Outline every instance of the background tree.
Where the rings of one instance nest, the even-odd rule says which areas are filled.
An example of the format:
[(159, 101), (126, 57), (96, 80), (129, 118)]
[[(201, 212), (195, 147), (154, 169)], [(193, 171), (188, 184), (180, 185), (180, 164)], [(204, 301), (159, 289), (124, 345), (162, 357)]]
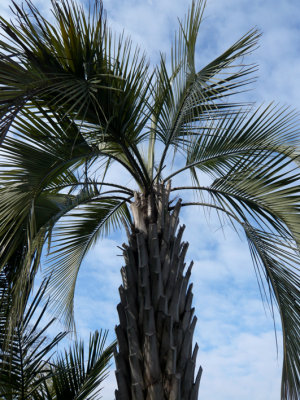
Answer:
[(43, 381), (40, 389), (39, 398), (49, 400), (78, 400), (94, 400), (102, 398), (101, 391), (103, 388), (103, 381), (108, 375), (109, 364), (115, 348), (115, 343), (105, 347), (108, 331), (102, 332), (95, 331), (90, 337), (87, 358), (85, 354), (84, 342), (76, 340), (71, 346), (50, 363), (49, 379)]
[(108, 332), (95, 332), (90, 338), (87, 360), (85, 357), (84, 346), (83, 342), (75, 340), (69, 350), (53, 358), (58, 343), (66, 336), (67, 332), (61, 332), (51, 339), (47, 335), (56, 318), (53, 318), (43, 324), (48, 303), (41, 304), (48, 282), (44, 280), (34, 296), (26, 306), (23, 314), (11, 330), (8, 323), (9, 309), (12, 305), (11, 285), (4, 270), (0, 275), (0, 395), (2, 400), (52, 400), (97, 399), (101, 390), (101, 386), (108, 373), (109, 364), (115, 345), (113, 344), (104, 348)]
[(40, 323), (48, 305), (46, 303), (38, 315), (37, 309), (46, 289), (46, 283), (42, 284), (32, 301), (16, 324), (11, 332), (8, 325), (9, 309), (11, 306), (11, 286), (4, 271), (2, 271), (0, 277), (0, 340), (0, 394), (2, 399), (6, 400), (21, 399), (19, 400), (32, 399), (38, 395), (39, 389), (44, 379), (49, 378), (49, 368), (48, 363), (50, 358), (51, 352), (59, 342), (66, 334), (65, 332), (57, 334), (54, 338), (47, 342), (45, 334), (46, 330), (54, 323), (54, 317), (42, 327)]
[[(195, 65), (196, 40), (206, 2), (193, 2), (188, 14), (181, 23), (172, 48), (170, 69), (163, 55), (158, 66), (151, 68), (142, 54), (123, 35), (114, 37), (106, 23), (100, 2), (87, 14), (71, 0), (53, 4), (55, 26), (45, 20), (30, 2), (26, 11), (15, 5), (16, 24), (2, 20), (2, 27), (7, 39), (2, 42), (0, 107), (3, 138), (0, 215), (3, 222), (0, 231), (2, 249), (0, 265), (8, 265), (16, 253), (21, 255), (13, 273), (14, 313), (18, 316), (24, 300), (19, 296), (21, 284), (26, 280), (29, 290), (47, 240), (50, 253), (48, 273), (52, 273), (51, 287), (56, 307), (69, 325), (73, 323), (73, 301), (76, 279), (82, 259), (98, 238), (123, 224), (127, 228), (129, 245), (123, 245), (126, 266), (122, 269), (123, 285), (120, 289), (121, 302), (118, 308), (121, 323), (117, 328), (119, 351), (116, 355), (118, 387), (116, 398), (156, 399), (167, 398), (197, 399), (201, 368), (194, 381), (194, 372), (197, 344), (192, 352), (192, 336), (196, 321), (193, 315), (191, 286), (187, 287), (192, 266), (185, 271), (184, 258), (188, 245), (181, 242), (184, 227), (177, 229), (180, 207), (189, 205), (200, 206), (214, 210), (228, 220), (236, 230), (242, 229), (248, 241), (262, 293), (268, 296), (272, 310), (274, 301), (279, 309), (283, 331), (284, 362), (281, 399), (297, 399), (299, 395), (299, 360), (297, 356), (297, 343), (299, 336), (299, 177), (299, 134), (296, 113), (289, 109), (272, 106), (258, 107), (240, 102), (234, 96), (253, 80), (252, 75), (257, 67), (244, 64), (243, 58), (255, 48), (260, 35), (256, 30), (250, 31), (220, 56), (199, 71)], [(129, 187), (108, 179), (112, 162), (133, 178), (134, 183)], [(186, 192), (193, 191), (200, 197), (196, 202), (174, 200), (169, 194), (179, 191), (184, 199)], [(170, 179), (191, 172), (191, 183), (172, 188)], [(176, 157), (181, 168), (172, 167), (172, 157)], [(203, 176), (209, 176), (210, 184), (202, 185)]]

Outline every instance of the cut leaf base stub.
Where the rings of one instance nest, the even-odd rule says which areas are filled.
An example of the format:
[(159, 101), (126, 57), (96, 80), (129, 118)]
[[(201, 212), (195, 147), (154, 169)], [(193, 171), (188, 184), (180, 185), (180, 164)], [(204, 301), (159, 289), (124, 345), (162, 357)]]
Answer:
[(123, 284), (119, 289), (121, 301), (118, 306), (120, 323), (116, 328), (118, 343), (118, 350), (115, 354), (117, 383), (116, 400), (164, 400), (197, 400), (202, 370), (201, 366), (194, 379), (198, 344), (193, 347), (192, 340), (197, 319), (194, 315), (192, 286), (189, 282), (193, 262), (186, 269), (185, 257), (189, 244), (181, 240), (185, 226), (179, 226), (180, 199), (170, 213), (169, 206), (170, 183), (166, 188), (162, 185), (157, 186), (155, 192), (146, 197), (142, 194), (137, 193), (132, 208), (134, 225), (127, 229), (129, 245), (123, 244), (123, 252), (126, 266), (121, 269)]

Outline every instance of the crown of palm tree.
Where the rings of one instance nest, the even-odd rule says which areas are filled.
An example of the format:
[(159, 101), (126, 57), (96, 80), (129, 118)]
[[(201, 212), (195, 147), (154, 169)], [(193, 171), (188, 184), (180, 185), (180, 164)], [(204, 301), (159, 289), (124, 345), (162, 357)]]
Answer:
[[(157, 185), (169, 182), (171, 178), (189, 172), (192, 182), (185, 186), (171, 187), (171, 191), (180, 191), (184, 205), (200, 206), (214, 210), (222, 221), (225, 217), (236, 230), (242, 229), (247, 239), (262, 293), (279, 309), (283, 331), (284, 355), (282, 398), (296, 399), (300, 389), (300, 368), (297, 346), (299, 338), (299, 274), (300, 214), (299, 125), (298, 114), (289, 108), (271, 104), (259, 107), (236, 99), (253, 82), (256, 65), (246, 65), (243, 60), (257, 45), (260, 33), (255, 29), (247, 33), (226, 51), (206, 66), (198, 70), (195, 64), (196, 41), (206, 1), (194, 1), (185, 19), (181, 21), (173, 43), (170, 61), (162, 54), (158, 66), (151, 66), (145, 56), (122, 34), (117, 36), (109, 29), (100, 1), (86, 12), (72, 1), (53, 2), (54, 23), (48, 22), (30, 2), (26, 2), (27, 12), (14, 4), (16, 24), (1, 19), (2, 34), (0, 63), (1, 79), (0, 107), (2, 144), (1, 148), (0, 217), (1, 265), (11, 271), (16, 293), (24, 281), (31, 283), (39, 265), (42, 252), (48, 243), (49, 260), (48, 273), (52, 273), (51, 286), (57, 309), (70, 325), (74, 319), (72, 309), (76, 278), (83, 258), (98, 239), (132, 220), (129, 207), (137, 190), (147, 196), (155, 192)], [(131, 184), (126, 185), (119, 179), (111, 179), (109, 173), (113, 164), (131, 176)], [(199, 194), (199, 201), (189, 202), (189, 191)], [(16, 310), (21, 308), (22, 298), (15, 296)], [(202, 185), (204, 175), (209, 176), (211, 184)]]

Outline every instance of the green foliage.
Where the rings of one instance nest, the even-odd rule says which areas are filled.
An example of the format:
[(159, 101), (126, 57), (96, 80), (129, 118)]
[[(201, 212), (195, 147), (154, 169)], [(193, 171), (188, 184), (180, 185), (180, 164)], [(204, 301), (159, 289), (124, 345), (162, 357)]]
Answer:
[(98, 398), (102, 388), (100, 386), (108, 374), (109, 362), (112, 356), (115, 345), (115, 343), (104, 349), (107, 333), (97, 332), (90, 336), (87, 360), (85, 356), (84, 346), (83, 342), (76, 342), (70, 347), (68, 352), (66, 351), (57, 358), (54, 364), (50, 365), (51, 378), (44, 382), (43, 395), (43, 399), (50, 400), (54, 399), (57, 400), (93, 400)]
[(87, 359), (85, 358), (84, 343), (76, 339), (69, 350), (53, 358), (58, 343), (66, 336), (67, 332), (58, 333), (52, 340), (47, 337), (48, 330), (53, 324), (56, 318), (52, 318), (46, 323), (42, 323), (47, 313), (48, 301), (43, 306), (41, 303), (49, 282), (44, 281), (31, 301), (27, 303), (21, 317), (13, 327), (9, 324), (10, 315), (9, 310), (12, 305), (12, 298), (11, 285), (6, 274), (4, 270), (0, 274), (0, 396), (2, 400), (60, 400), (75, 399), (88, 400), (96, 399), (101, 389), (101, 385), (108, 374), (109, 363), (112, 356), (115, 344), (105, 347), (108, 332), (96, 332), (90, 336)]
[(9, 311), (11, 304), (11, 286), (4, 271), (2, 271), (0, 277), (0, 293), (1, 297), (0, 328), (0, 391), (1, 399), (8, 400), (14, 399), (19, 400), (33, 399), (38, 395), (42, 383), (50, 376), (49, 365), (49, 361), (53, 350), (66, 333), (59, 333), (52, 340), (47, 340), (45, 333), (53, 323), (55, 319), (53, 318), (41, 328), (41, 319), (45, 314), (47, 307), (47, 303), (42, 307), (40, 313), (38, 308), (47, 286), (47, 284), (43, 283), (30, 304), (25, 310), (23, 314), (12, 329), (8, 323)]

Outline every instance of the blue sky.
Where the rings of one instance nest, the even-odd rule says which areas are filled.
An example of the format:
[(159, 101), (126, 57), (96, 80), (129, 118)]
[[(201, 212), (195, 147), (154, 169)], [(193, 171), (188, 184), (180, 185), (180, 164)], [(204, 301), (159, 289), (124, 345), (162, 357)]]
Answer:
[[(196, 209), (184, 209), (180, 220), (187, 225), (184, 237), (190, 244), (187, 258), (195, 262), (192, 278), (194, 285), (194, 304), (198, 321), (195, 336), (200, 348), (198, 359), (204, 370), (200, 390), (200, 398), (204, 400), (279, 400), (281, 371), (281, 338), (279, 333), (279, 355), (277, 356), (273, 324), (270, 314), (264, 310), (246, 242), (240, 238), (229, 228), (219, 229), (218, 221), (213, 214), (205, 216)], [(209, 0), (199, 37), (197, 52), (197, 61), (199, 68), (218, 55), (255, 25), (263, 32), (259, 47), (250, 60), (259, 64), (258, 80), (254, 86), (254, 91), (247, 95), (259, 103), (273, 101), (291, 105), (300, 110), (300, 4), (298, 0)], [(115, 233), (97, 244), (87, 257), (80, 271), (75, 301), (75, 315), (79, 334), (86, 339), (91, 330), (109, 327), (111, 339), (117, 320), (116, 305), (118, 301), (118, 290), (121, 280), (119, 271), (122, 263), (118, 246), (126, 240), (123, 234)], [(135, 42), (145, 49), (153, 62), (158, 59), (160, 50), (169, 54), (173, 33), (177, 27), (177, 16), (183, 17), (190, 3), (183, 0), (105, 0), (104, 5), (113, 28), (130, 34)], [(112, 371), (102, 394), (104, 400), (114, 399), (115, 379)], [(49, 14), (49, 1), (33, 1), (45, 14)], [(4, 0), (0, 6), (1, 15), (9, 17), (8, 1)]]

